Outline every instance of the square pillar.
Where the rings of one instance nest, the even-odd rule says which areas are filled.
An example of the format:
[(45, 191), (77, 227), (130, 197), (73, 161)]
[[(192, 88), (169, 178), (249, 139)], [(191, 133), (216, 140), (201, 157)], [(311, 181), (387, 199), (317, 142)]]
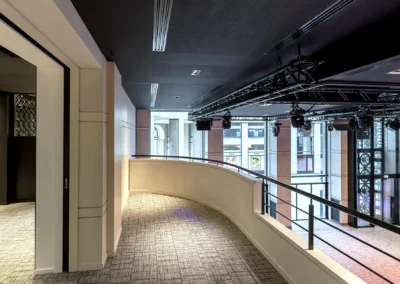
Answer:
[[(282, 120), (281, 122), (279, 137), (274, 137), (271, 129), (269, 139), (269, 173), (270, 177), (289, 185), (291, 184), (291, 125), (289, 120)], [(280, 214), (276, 213), (276, 219), (286, 226), (291, 228), (291, 221), (281, 216), (283, 215), (291, 220), (291, 206), (279, 200), (273, 198), (269, 198), (276, 203), (276, 209)], [(288, 202), (291, 203), (291, 191), (282, 187), (271, 184), (270, 189), (271, 193)], [(270, 209), (271, 214), (275, 214), (274, 210)]]
[(78, 217), (78, 270), (90, 270), (103, 268), (107, 257), (106, 250), (106, 225), (107, 195), (107, 122), (106, 89), (106, 65), (103, 69), (80, 69), (80, 76), (79, 139), (79, 174)]
[[(348, 208), (348, 167), (349, 163), (348, 158), (348, 132), (344, 131), (329, 131), (330, 147), (329, 151), (330, 159), (329, 175), (330, 193), (330, 197), (331, 201), (335, 202)], [(348, 224), (348, 214), (341, 212), (339, 214), (339, 220), (334, 220), (339, 222), (342, 224)], [(331, 219), (334, 219), (335, 217), (331, 215)], [(331, 212), (335, 212), (334, 208)]]
[(223, 134), (222, 121), (218, 120), (220, 121), (213, 121), (213, 125), (211, 131), (208, 132), (208, 159), (223, 161)]

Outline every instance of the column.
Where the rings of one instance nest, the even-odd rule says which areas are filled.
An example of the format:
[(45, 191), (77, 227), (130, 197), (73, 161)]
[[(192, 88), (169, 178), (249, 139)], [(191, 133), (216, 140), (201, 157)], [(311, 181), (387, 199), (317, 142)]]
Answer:
[(241, 126), (241, 153), (242, 167), (246, 168), (250, 168), (249, 161), (249, 152), (248, 148), (250, 143), (248, 137), (248, 123), (242, 123)]
[[(283, 120), (279, 123), (282, 123), (278, 137), (273, 136), (272, 130), (270, 130), (269, 139), (269, 171), (271, 177), (283, 183), (290, 185), (291, 183), (291, 125), (289, 120)], [(288, 227), (291, 227), (291, 222), (282, 216), (283, 215), (290, 219), (291, 219), (291, 206), (281, 201), (274, 198), (270, 198), (272, 202), (276, 202), (276, 209), (280, 214), (276, 213), (276, 218), (283, 224)], [(291, 191), (273, 184), (270, 184), (270, 189), (271, 193), (288, 202), (291, 203)], [(270, 214), (274, 216), (275, 211), (270, 209)], [(271, 204), (272, 208), (275, 204)]]
[(150, 130), (151, 114), (150, 110), (144, 109), (139, 109), (137, 110), (136, 111), (136, 154), (139, 155), (149, 155), (150, 153), (150, 146), (153, 139), (153, 137), (151, 141), (150, 138), (152, 137), (151, 133), (152, 133)]
[(0, 205), (7, 204), (7, 173), (8, 141), (7, 128), (8, 130), (8, 114), (7, 105), (8, 95), (4, 94), (0, 94)]
[(173, 156), (179, 156), (179, 135), (180, 137), (179, 128), (179, 119), (171, 119), (170, 118), (168, 127), (169, 139), (169, 151), (168, 155)]
[(80, 133), (79, 140), (79, 193), (78, 214), (79, 218), (78, 231), (78, 245), (79, 249), (78, 258), (78, 270), (90, 270), (103, 268), (107, 257), (106, 250), (106, 225), (107, 195), (107, 125), (106, 86), (106, 67), (104, 61), (104, 69), (80, 69), (80, 100), (79, 129)]
[[(329, 179), (330, 195), (330, 200), (346, 207), (348, 207), (348, 133), (345, 131), (332, 131), (328, 133), (330, 148), (329, 154), (330, 156)], [(342, 224), (348, 224), (348, 215), (342, 212), (339, 213), (337, 210), (333, 209), (331, 211), (331, 219), (337, 219), (334, 221), (338, 221)]]
[(211, 131), (208, 132), (208, 159), (215, 160), (223, 161), (223, 134), (222, 121), (213, 121), (213, 125)]

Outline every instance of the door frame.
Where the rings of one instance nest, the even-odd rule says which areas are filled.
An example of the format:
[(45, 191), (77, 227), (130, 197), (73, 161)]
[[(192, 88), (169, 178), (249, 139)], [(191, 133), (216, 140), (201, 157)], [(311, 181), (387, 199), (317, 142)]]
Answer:
[[(70, 163), (70, 68), (66, 65), (30, 36), (1, 13), (0, 14), (0, 20), (2, 21), (14, 30), (18, 34), (24, 38), (63, 68), (64, 73), (63, 92), (64, 96), (63, 97), (63, 148), (63, 184), (59, 184), (62, 189), (63, 208), (62, 243), (62, 271), (69, 271), (69, 207), (70, 187), (69, 183), (70, 177), (70, 171), (69, 167)], [(35, 244), (36, 242), (36, 235), (35, 237)]]

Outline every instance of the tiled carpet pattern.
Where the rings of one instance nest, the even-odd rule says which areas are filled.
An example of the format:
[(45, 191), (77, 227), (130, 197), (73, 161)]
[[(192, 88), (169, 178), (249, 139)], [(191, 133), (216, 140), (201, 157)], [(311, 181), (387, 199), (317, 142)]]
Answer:
[(0, 283), (19, 283), (19, 277), (32, 277), (34, 266), (34, 247), (35, 211), (35, 203), (31, 202), (19, 203), (7, 205), (0, 205)]
[[(332, 245), (338, 248), (365, 265), (385, 277), (393, 283), (400, 283), (400, 262), (391, 258), (372, 248), (342, 233), (319, 221), (315, 221), (315, 234)], [(348, 226), (340, 226), (341, 229), (366, 242), (400, 259), (400, 236), (396, 234), (380, 228), (379, 227), (354, 229)], [(366, 282), (375, 284), (388, 283), (368, 270), (338, 251), (319, 240), (315, 238), (315, 247), (317, 248)], [(293, 230), (307, 240), (308, 234), (302, 229), (293, 224)], [(308, 221), (298, 221), (299, 224), (308, 229)], [(337, 223), (331, 222), (332, 225), (339, 226)]]
[(287, 283), (282, 277), (231, 221), (217, 211), (193, 201), (168, 196), (149, 194), (131, 194), (126, 208), (123, 215), (123, 229), (116, 256), (107, 260), (104, 270), (33, 276), (32, 272), (28, 275), (20, 275), (8, 272), (0, 278), (0, 283), (142, 283), (277, 283)]

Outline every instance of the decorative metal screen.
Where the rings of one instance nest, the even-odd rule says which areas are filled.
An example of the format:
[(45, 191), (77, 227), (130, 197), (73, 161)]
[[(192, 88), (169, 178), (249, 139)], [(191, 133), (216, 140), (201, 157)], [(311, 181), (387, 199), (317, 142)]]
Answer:
[(14, 136), (27, 137), (36, 136), (36, 97), (32, 95), (22, 95), (18, 94), (14, 96)]

